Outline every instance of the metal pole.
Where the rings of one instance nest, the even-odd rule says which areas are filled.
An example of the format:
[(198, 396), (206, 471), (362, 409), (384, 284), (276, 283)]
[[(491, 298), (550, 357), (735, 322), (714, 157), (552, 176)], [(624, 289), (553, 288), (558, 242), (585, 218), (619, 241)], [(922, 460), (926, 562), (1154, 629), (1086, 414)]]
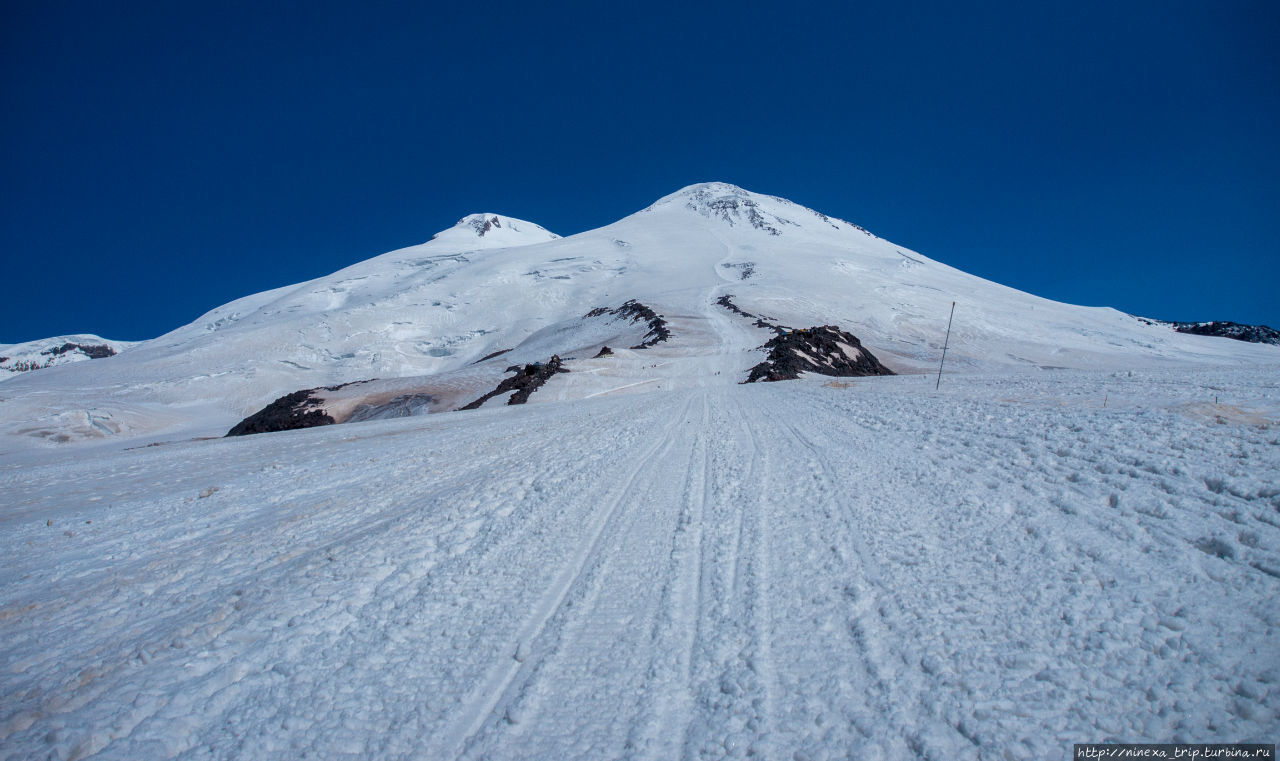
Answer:
[(955, 305), (954, 300), (951, 306), (951, 310), (948, 322), (948, 326), (942, 356), (940, 363), (935, 390), (940, 389), (940, 381), (946, 353), (949, 342), (949, 336), (954, 315)]

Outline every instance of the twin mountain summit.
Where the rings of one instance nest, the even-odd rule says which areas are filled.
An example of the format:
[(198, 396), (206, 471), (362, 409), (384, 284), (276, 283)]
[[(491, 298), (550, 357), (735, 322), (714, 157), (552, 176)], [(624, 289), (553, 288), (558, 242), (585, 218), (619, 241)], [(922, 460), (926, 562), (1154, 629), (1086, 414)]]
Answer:
[(471, 214), (425, 243), (389, 252), (311, 281), (245, 296), (155, 339), (134, 343), (81, 334), (0, 347), (5, 410), (0, 429), (23, 449), (98, 439), (242, 434), (411, 415), (749, 382), (930, 372), (939, 364), (952, 301), (957, 305), (947, 356), (947, 367), (960, 372), (1077, 369), (1116, 371), (1198, 364), (1254, 365), (1272, 363), (1280, 356), (1280, 333), (1267, 327), (1221, 322), (1177, 323), (1050, 301), (963, 272), (879, 237), (851, 223), (788, 201), (721, 182), (688, 186), (613, 224), (564, 238), (530, 222), (492, 213)]

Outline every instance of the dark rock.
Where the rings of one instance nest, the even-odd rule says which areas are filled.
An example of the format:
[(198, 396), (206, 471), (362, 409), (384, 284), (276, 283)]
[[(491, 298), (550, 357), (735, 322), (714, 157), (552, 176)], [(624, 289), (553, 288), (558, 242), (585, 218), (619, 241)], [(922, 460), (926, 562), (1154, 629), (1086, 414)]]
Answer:
[[(780, 333), (760, 348), (769, 350), (766, 360), (751, 369), (746, 383), (761, 381), (768, 382), (795, 379), (803, 372), (839, 377), (853, 377), (893, 375), (892, 371), (885, 367), (864, 347), (856, 337), (833, 326), (822, 326)], [(844, 350), (844, 346), (853, 349), (852, 356)]]
[(373, 382), (377, 379), (366, 379), (357, 381), (349, 382), (332, 386), (324, 387), (324, 390), (331, 391), (337, 391), (352, 386), (365, 384)]
[(601, 350), (592, 358), (599, 358), (613, 355), (613, 351), (607, 346), (602, 346)]
[(227, 437), (305, 428), (332, 424), (337, 421), (321, 409), (316, 409), (322, 403), (313, 397), (317, 389), (305, 389), (280, 397), (263, 409), (241, 421), (226, 434)]
[(493, 352), (473, 362), (472, 364), (477, 364), (502, 355), (513, 350), (509, 348), (508, 349), (504, 349)]
[(108, 345), (85, 345), (67, 342), (57, 347), (44, 350), (40, 353), (43, 355), (49, 355), (58, 356), (66, 353), (70, 351), (79, 351), (91, 359), (96, 359), (114, 356), (116, 353), (114, 349)]
[(497, 228), (502, 228), (498, 217), (494, 216), (487, 219), (477, 219), (471, 220), (470, 224), (478, 236), (482, 237), (491, 230)]
[(613, 309), (602, 307), (594, 309), (587, 313), (583, 318), (593, 318), (611, 314), (628, 319), (633, 322), (640, 321), (645, 321), (650, 330), (643, 338), (640, 344), (630, 347), (632, 349), (645, 349), (671, 338), (671, 332), (664, 317), (642, 303), (633, 299), (626, 302), (620, 307)]
[(1280, 345), (1280, 332), (1265, 325), (1249, 325), (1226, 321), (1190, 322), (1174, 322), (1134, 316), (1138, 321), (1148, 325), (1167, 325), (1177, 332), (1189, 334), (1229, 338), (1246, 342), (1276, 345)]
[(629, 348), (633, 349), (644, 349), (665, 341), (670, 338), (671, 333), (663, 316), (659, 315), (647, 306), (634, 300), (630, 300), (614, 310), (614, 314), (622, 317), (629, 318), (632, 322), (644, 320), (650, 329), (639, 344)]
[(27, 372), (42, 369), (51, 366), (53, 360), (49, 359), (45, 363), (41, 363), (31, 360), (21, 360), (13, 363), (10, 367), (3, 368), (12, 372)]
[(1222, 337), (1246, 342), (1276, 345), (1280, 345), (1280, 332), (1265, 325), (1248, 325), (1225, 321), (1211, 321), (1202, 323), (1174, 323), (1174, 328), (1177, 332), (1190, 334)]
[(755, 320), (754, 325), (761, 328), (772, 330), (778, 334), (783, 334), (789, 331), (790, 328), (773, 323), (755, 315), (746, 312), (733, 303), (730, 295), (727, 294), (720, 297), (716, 303), (737, 314), (746, 318)]
[(515, 391), (507, 403), (511, 405), (527, 403), (528, 397), (555, 374), (570, 371), (562, 366), (562, 359), (554, 354), (548, 362), (509, 367), (507, 371), (517, 373), (512, 377), (504, 379), (495, 389), (459, 409), (464, 410), (476, 409), (490, 399), (504, 393)]
[(757, 204), (753, 199), (739, 196), (715, 196), (716, 191), (712, 189), (704, 189), (693, 192), (685, 207), (711, 217), (718, 218), (732, 226), (744, 215), (751, 226), (775, 236), (780, 235), (780, 231), (768, 223), (764, 216), (758, 211)]

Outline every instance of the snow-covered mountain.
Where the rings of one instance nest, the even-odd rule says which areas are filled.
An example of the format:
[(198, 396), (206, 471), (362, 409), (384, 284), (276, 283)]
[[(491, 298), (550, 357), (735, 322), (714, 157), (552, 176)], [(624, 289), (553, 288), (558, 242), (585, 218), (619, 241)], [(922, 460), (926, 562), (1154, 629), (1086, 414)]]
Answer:
[(101, 359), (115, 355), (138, 343), (105, 339), (93, 334), (74, 334), (0, 346), (0, 380), (4, 380), (21, 373), (93, 359)]
[[(20, 374), (0, 386), (0, 757), (7, 759), (690, 759), (1036, 759), (1068, 757), (1079, 742), (1271, 743), (1280, 732), (1280, 488), (1280, 350), (1097, 309), (1057, 304), (967, 275), (804, 207), (719, 183), (689, 187), (611, 226), (562, 239), (532, 224), (493, 214), (473, 215), (431, 240), (302, 284), (243, 298), (117, 356)], [(223, 438), (231, 426), (269, 430), (279, 414), (357, 424)], [(952, 301), (958, 302), (947, 365), (960, 370), (935, 387), (934, 370)]]
[[(863, 347), (893, 371), (911, 373), (937, 363), (952, 301), (958, 303), (947, 362), (958, 370), (1013, 368), (1143, 368), (1187, 363), (1244, 364), (1275, 362), (1277, 348), (1178, 332), (1110, 309), (1060, 304), (975, 277), (877, 237), (860, 227), (776, 197), (760, 195), (722, 182), (687, 187), (616, 223), (564, 239), (532, 223), (496, 214), (471, 214), (425, 243), (384, 254), (311, 281), (255, 294), (216, 308), (195, 321), (107, 360), (8, 381), (0, 430), (32, 442), (63, 442), (109, 435), (216, 434), (286, 393), (376, 379), (394, 386), (377, 392), (386, 400), (407, 388), (434, 401), (421, 409), (453, 410), (495, 388), (508, 367), (563, 357), (566, 367), (532, 397), (532, 402), (739, 382), (764, 359), (763, 345), (775, 334), (756, 320), (791, 328), (833, 325), (859, 339)], [(663, 316), (671, 337), (643, 350), (633, 349), (648, 328), (611, 312), (632, 300)], [(592, 359), (605, 344), (616, 351), (611, 357)]]

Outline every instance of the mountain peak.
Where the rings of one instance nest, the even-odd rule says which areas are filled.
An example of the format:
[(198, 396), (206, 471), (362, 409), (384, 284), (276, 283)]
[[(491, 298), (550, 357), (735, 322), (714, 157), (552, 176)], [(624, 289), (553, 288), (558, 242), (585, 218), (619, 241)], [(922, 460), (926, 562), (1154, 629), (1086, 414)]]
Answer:
[(477, 213), (465, 216), (452, 227), (436, 234), (431, 240), (471, 248), (500, 248), (534, 244), (555, 240), (561, 237), (534, 223), (494, 213)]
[(843, 229), (847, 227), (864, 232), (860, 227), (833, 218), (783, 198), (756, 193), (730, 183), (714, 181), (690, 185), (660, 199), (646, 210), (675, 209), (694, 212), (704, 217), (722, 222), (731, 227), (750, 227), (773, 236), (780, 236), (786, 227), (807, 227), (816, 222), (823, 228)]
[(738, 186), (725, 182), (713, 181), (692, 184), (661, 198), (652, 205), (654, 207), (685, 203), (698, 199), (725, 197), (745, 198), (762, 197)]

